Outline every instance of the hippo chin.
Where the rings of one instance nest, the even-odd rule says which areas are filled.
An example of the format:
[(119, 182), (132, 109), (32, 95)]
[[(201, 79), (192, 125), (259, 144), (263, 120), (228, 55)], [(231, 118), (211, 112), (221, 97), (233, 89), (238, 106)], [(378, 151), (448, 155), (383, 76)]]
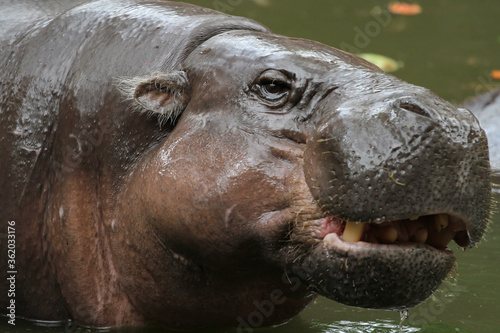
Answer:
[[(72, 320), (86, 326), (123, 326), (159, 322), (174, 329), (239, 324), (255, 311), (261, 311), (259, 326), (283, 322), (299, 312), (319, 294), (342, 303), (365, 308), (400, 310), (415, 306), (432, 294), (454, 265), (455, 257), (446, 245), (453, 240), (464, 249), (480, 241), (489, 219), (491, 192), (487, 137), (469, 111), (457, 108), (427, 90), (401, 81), (359, 58), (320, 43), (276, 35), (258, 23), (190, 5), (170, 2), (97, 0), (12, 4), (1, 5), (0, 71), (1, 186), (0, 221), (16, 224), (16, 315), (41, 320)], [(9, 305), (5, 281), (0, 291), (3, 310)], [(8, 270), (3, 260), (1, 270)]]

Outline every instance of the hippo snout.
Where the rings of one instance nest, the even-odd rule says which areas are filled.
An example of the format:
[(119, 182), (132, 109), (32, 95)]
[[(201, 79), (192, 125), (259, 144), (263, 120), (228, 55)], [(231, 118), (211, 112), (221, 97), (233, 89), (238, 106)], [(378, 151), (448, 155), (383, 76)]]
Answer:
[[(445, 210), (457, 215), (476, 220), (482, 219), (479, 201), (486, 199), (477, 197), (475, 190), (489, 187), (489, 165), (487, 157), (487, 140), (476, 120), (469, 114), (457, 109), (429, 93), (419, 98), (427, 99), (426, 103), (418, 102), (402, 97), (379, 101), (365, 105), (349, 101), (338, 106), (336, 112), (324, 112), (317, 129), (308, 144), (305, 171), (310, 188), (325, 210), (334, 215), (352, 221), (381, 222)], [(440, 105), (440, 111), (430, 109), (426, 104)]]
[[(401, 309), (413, 306), (424, 300), (437, 288), (454, 264), (454, 256), (447, 246), (452, 239), (463, 248), (471, 247), (481, 238), (489, 212), (490, 175), (486, 137), (475, 118), (465, 109), (458, 109), (424, 89), (408, 85), (392, 93), (365, 94), (346, 100), (325, 101), (318, 115), (316, 129), (307, 144), (304, 171), (307, 183), (325, 216), (322, 227), (326, 230), (321, 244), (306, 261), (308, 266), (317, 267), (306, 278), (323, 294), (346, 304), (370, 308)], [(317, 272), (335, 272), (326, 280)], [(303, 275), (303, 266), (295, 271)], [(348, 286), (356, 285), (354, 291)]]

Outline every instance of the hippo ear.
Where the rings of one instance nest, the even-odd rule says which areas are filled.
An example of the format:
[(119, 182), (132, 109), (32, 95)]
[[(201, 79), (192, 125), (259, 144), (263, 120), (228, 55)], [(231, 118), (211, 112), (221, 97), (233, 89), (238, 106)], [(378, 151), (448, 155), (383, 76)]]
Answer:
[(190, 99), (190, 85), (185, 71), (175, 71), (170, 73), (166, 73), (156, 74), (149, 77), (140, 78), (136, 83), (135, 89), (133, 93), (133, 100), (145, 111), (149, 113), (156, 114), (161, 125), (169, 121), (174, 122), (183, 111)]

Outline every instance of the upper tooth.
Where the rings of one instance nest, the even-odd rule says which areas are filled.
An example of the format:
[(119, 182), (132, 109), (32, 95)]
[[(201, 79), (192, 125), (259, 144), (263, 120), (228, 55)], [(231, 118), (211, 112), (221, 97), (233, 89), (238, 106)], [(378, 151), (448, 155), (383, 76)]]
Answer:
[(415, 221), (415, 220), (419, 219), (419, 216), (415, 216), (410, 218), (411, 221)]
[(347, 242), (357, 242), (361, 240), (363, 233), (364, 225), (363, 223), (353, 222), (346, 222), (346, 223), (343, 235), (343, 240)]
[(444, 229), (448, 226), (449, 222), (449, 219), (447, 214), (436, 214), (435, 217), (434, 221), (435, 229), (438, 231), (440, 231)]

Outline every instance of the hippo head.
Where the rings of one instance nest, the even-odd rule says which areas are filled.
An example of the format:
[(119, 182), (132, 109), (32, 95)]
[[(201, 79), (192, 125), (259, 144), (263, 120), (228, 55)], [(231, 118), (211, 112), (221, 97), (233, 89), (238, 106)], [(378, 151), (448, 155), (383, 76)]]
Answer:
[(425, 89), (404, 82), (355, 56), (315, 42), (250, 31), (229, 31), (208, 39), (192, 51), (184, 60), (182, 69), (135, 79), (131, 97), (142, 110), (157, 116), (161, 123), (171, 123), (172, 131), (140, 160), (131, 173), (128, 189), (121, 195), (121, 225), (141, 223), (141, 227), (114, 241), (115, 256), (129, 264), (119, 266), (122, 284), (129, 290), (138, 290), (130, 297), (133, 303), (161, 316), (160, 304), (176, 302), (181, 308), (185, 301), (168, 296), (171, 288), (184, 288), (184, 297), (208, 296), (198, 307), (209, 317), (230, 298), (236, 303), (227, 316), (232, 319), (250, 312), (258, 302), (280, 295), (281, 309), (276, 308), (269, 322), (281, 321), (300, 311), (317, 293), (344, 304), (367, 308), (398, 310), (414, 307), (433, 293), (455, 264), (454, 254), (446, 246), (453, 240), (462, 248), (469, 248), (481, 239), (489, 218), (491, 195), (487, 140), (476, 119), (466, 110), (457, 108)]

